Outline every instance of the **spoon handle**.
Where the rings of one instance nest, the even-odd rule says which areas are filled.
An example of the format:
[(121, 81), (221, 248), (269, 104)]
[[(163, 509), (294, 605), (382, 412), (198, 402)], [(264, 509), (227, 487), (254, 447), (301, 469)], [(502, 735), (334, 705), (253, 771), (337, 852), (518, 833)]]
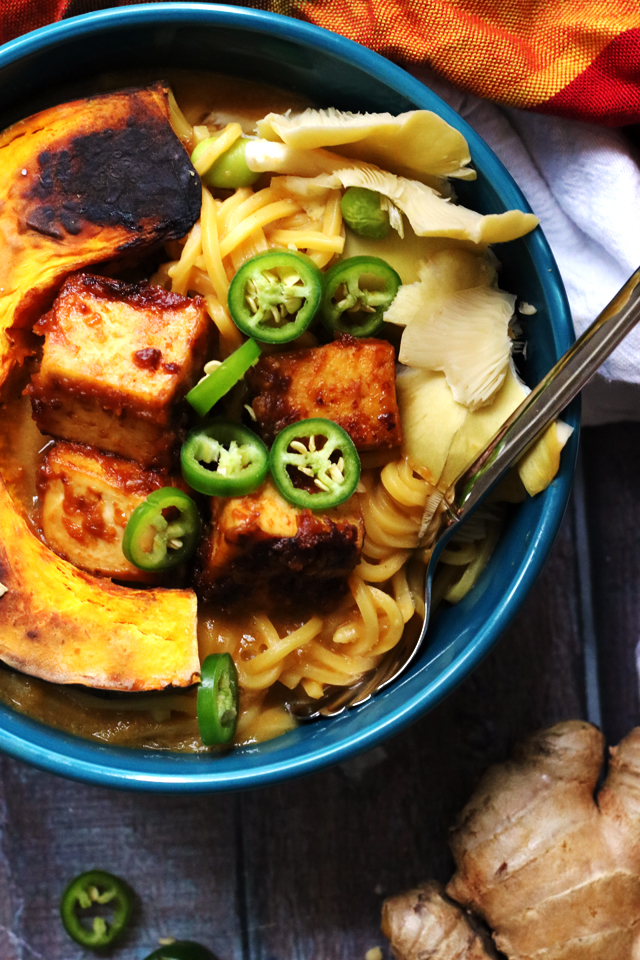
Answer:
[(579, 392), (609, 355), (640, 319), (640, 268), (629, 279), (610, 303), (526, 398), (503, 425), (493, 439), (472, 465), (456, 482), (454, 500), (450, 511), (461, 520), (478, 504), (509, 468), (544, 431)]

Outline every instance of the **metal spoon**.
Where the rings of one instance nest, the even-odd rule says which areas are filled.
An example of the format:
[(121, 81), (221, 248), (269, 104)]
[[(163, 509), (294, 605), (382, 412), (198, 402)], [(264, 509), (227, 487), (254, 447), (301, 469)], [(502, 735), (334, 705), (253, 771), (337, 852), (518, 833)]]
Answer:
[(425, 614), (421, 630), (416, 636), (408, 632), (372, 672), (350, 687), (331, 687), (318, 701), (295, 701), (288, 704), (289, 712), (299, 720), (313, 720), (320, 716), (336, 716), (345, 710), (362, 704), (397, 679), (415, 659), (427, 634), (430, 613), (432, 581), (440, 554), (453, 534), (500, 481), (506, 472), (580, 391), (608, 356), (640, 319), (640, 268), (625, 284), (611, 302), (506, 421), (474, 463), (455, 481), (447, 499), (451, 501), (444, 515), (444, 524), (439, 533), (426, 569), (425, 582)]

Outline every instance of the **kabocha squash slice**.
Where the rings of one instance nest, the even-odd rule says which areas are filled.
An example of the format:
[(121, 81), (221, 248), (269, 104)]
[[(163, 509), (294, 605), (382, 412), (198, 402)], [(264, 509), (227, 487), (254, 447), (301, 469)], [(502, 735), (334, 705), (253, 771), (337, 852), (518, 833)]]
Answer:
[[(168, 90), (161, 83), (149, 87), (104, 95), (57, 106), (18, 123), (0, 135), (0, 374), (0, 387), (5, 386), (12, 369), (32, 351), (30, 327), (52, 301), (67, 274), (94, 264), (145, 251), (167, 240), (184, 236), (200, 214), (201, 184), (169, 122)], [(147, 690), (187, 685), (199, 679), (196, 625), (196, 599), (192, 590), (166, 589), (135, 590), (87, 575), (56, 555), (37, 538), (0, 477), (0, 579), (6, 590), (0, 598), (0, 659), (19, 670), (57, 683), (79, 683), (112, 690)]]
[(170, 684), (181, 686), (195, 682), (199, 675), (196, 635), (196, 598), (192, 590), (164, 589), (135, 590), (90, 576), (57, 556), (31, 532), (26, 520), (19, 515), (3, 483), (0, 487), (0, 578), (7, 591), (0, 599), (0, 659), (21, 671), (56, 683), (80, 683), (112, 690), (149, 690), (162, 688)]

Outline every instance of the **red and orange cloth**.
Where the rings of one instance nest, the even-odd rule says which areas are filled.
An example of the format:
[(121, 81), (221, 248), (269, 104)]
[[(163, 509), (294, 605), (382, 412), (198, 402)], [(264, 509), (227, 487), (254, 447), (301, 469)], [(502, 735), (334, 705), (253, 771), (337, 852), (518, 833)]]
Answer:
[[(462, 89), (505, 105), (615, 126), (640, 122), (640, 0), (243, 0), (241, 5), (258, 7), (305, 20), (351, 38), (406, 66), (427, 65)], [(106, 7), (127, 5), (130, 0), (0, 0), (0, 41), (4, 42), (54, 20)]]

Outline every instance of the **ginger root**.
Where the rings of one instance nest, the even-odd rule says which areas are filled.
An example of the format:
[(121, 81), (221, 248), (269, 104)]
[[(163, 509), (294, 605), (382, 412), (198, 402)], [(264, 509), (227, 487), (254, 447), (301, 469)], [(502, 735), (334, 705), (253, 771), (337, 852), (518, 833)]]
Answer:
[(511, 960), (640, 960), (640, 728), (636, 728), (612, 750), (607, 777), (596, 798), (594, 791), (603, 761), (603, 737), (593, 725), (574, 720), (535, 734), (517, 748), (511, 761), (488, 769), (453, 829), (451, 844), (457, 870), (446, 888), (447, 901), (433, 882), (383, 904), (383, 928), (397, 960), (483, 960), (491, 955), (476, 934), (469, 911), (475, 911), (490, 927), (497, 948)]
[(382, 931), (389, 940), (395, 956), (404, 960), (463, 960), (493, 960), (495, 954), (487, 947), (485, 939), (475, 931), (470, 920), (460, 908), (443, 895), (443, 886), (435, 881), (427, 881), (414, 890), (388, 899), (383, 904)]

